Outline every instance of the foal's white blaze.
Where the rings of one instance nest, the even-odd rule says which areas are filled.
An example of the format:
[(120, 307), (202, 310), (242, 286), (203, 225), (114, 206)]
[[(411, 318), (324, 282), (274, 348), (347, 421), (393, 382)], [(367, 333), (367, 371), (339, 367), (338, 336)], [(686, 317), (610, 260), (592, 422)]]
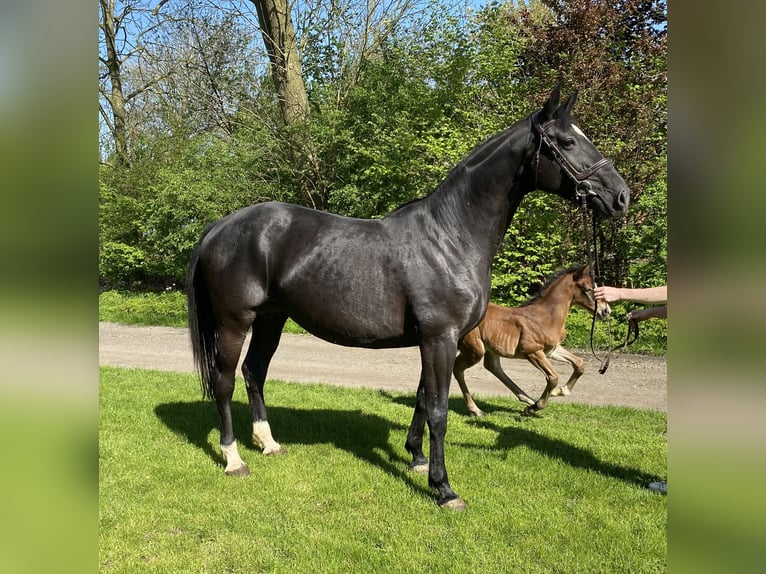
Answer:
[(241, 458), (238, 452), (236, 440), (229, 445), (225, 445), (221, 444), (220, 447), (226, 463), (225, 472), (230, 473), (246, 466), (244, 462)]
[(260, 448), (261, 448), (264, 455), (279, 453), (282, 449), (281, 445), (275, 441), (271, 433), (270, 426), (267, 421), (259, 421), (253, 423), (252, 441)]
[(572, 124), (572, 127), (574, 131), (578, 134), (583, 137), (590, 142), (591, 141), (576, 124)]

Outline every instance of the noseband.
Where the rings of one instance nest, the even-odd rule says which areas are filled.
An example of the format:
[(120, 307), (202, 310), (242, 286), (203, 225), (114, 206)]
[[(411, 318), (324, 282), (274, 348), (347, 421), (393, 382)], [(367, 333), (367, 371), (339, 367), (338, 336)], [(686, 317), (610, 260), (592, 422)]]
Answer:
[(575, 182), (578, 196), (583, 195), (589, 195), (593, 194), (591, 184), (586, 180), (602, 167), (611, 163), (609, 159), (603, 157), (587, 169), (579, 170), (570, 162), (556, 143), (547, 133), (547, 129), (551, 126), (556, 123), (557, 119), (552, 119), (541, 125), (537, 120), (537, 114), (532, 119), (532, 123), (536, 131), (540, 137), (538, 143), (535, 156), (535, 189), (537, 184), (539, 169), (539, 158), (543, 141), (546, 144), (558, 166)]

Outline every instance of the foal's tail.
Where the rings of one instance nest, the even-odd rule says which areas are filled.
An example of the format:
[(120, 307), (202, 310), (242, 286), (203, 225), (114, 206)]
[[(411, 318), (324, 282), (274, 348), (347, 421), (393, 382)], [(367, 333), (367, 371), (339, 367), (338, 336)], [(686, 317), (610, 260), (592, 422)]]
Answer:
[(206, 281), (199, 266), (200, 252), (202, 238), (191, 255), (187, 276), (186, 289), (188, 304), (188, 322), (194, 361), (201, 378), (201, 386), (203, 398), (214, 398), (214, 387), (215, 379), (218, 375), (215, 366), (215, 359), (218, 339), (217, 326)]

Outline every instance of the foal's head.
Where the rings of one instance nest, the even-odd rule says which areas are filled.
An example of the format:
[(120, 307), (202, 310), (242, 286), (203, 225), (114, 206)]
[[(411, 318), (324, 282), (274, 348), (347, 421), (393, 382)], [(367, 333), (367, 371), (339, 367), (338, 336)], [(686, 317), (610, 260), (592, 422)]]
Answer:
[(591, 313), (595, 313), (598, 318), (606, 318), (611, 312), (609, 304), (602, 300), (596, 300), (593, 293), (594, 287), (593, 279), (590, 273), (589, 264), (572, 271), (572, 281), (573, 297), (572, 302), (587, 310)]

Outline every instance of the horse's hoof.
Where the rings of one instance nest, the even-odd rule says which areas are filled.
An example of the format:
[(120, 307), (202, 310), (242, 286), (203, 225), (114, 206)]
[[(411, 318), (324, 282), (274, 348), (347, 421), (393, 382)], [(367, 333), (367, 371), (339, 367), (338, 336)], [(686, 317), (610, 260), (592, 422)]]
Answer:
[(424, 463), (412, 463), (408, 466), (408, 470), (414, 473), (421, 474), (429, 474), (429, 466), (428, 462)]
[(281, 446), (277, 449), (266, 451), (265, 449), (262, 454), (265, 456), (273, 456), (286, 455), (287, 453), (286, 449)]
[(243, 465), (238, 467), (230, 469), (226, 469), (224, 473), (228, 476), (244, 477), (249, 475), (250, 473), (249, 467), (247, 465)]
[(558, 387), (551, 391), (550, 396), (553, 397), (560, 396), (564, 395), (564, 393), (560, 387)]
[(476, 410), (478, 411), (470, 411), (470, 416), (481, 418), (486, 416), (486, 413), (480, 410)]
[(439, 507), (448, 509), (456, 511), (463, 511), (467, 509), (467, 504), (459, 497), (455, 497), (439, 503)]
[(531, 405), (524, 409), (522, 413), (523, 415), (532, 417), (533, 416), (539, 416), (539, 410), (541, 410), (536, 407), (537, 406)]
[(519, 397), (519, 400), (524, 403), (528, 405), (532, 406), (536, 403), (535, 402), (532, 398), (525, 396), (521, 396), (523, 397)]

